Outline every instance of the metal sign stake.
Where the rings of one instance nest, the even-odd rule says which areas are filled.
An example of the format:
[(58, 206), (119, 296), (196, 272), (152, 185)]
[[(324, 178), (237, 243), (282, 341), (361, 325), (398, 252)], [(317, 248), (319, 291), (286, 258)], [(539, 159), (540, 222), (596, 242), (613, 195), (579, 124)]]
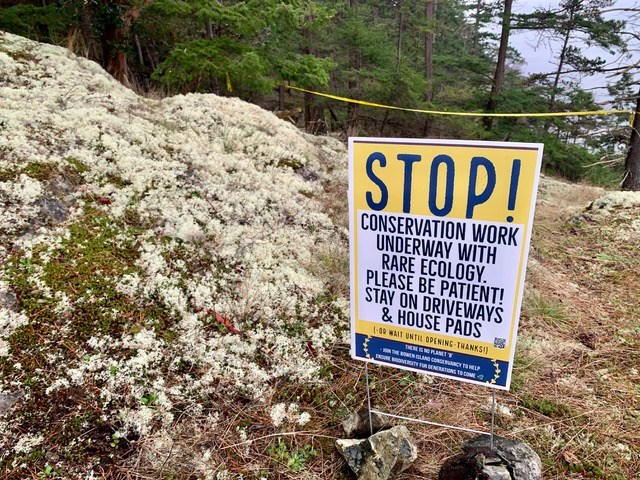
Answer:
[(365, 362), (365, 374), (366, 380), (367, 396), (368, 410), (369, 420), (370, 430), (370, 434), (373, 435), (372, 413), (371, 408), (370, 386), (369, 385), (368, 363), (369, 362)]
[(496, 392), (494, 388), (492, 391), (492, 399), (491, 416), (490, 439), (490, 449), (494, 451), (494, 429), (495, 419), (496, 397)]

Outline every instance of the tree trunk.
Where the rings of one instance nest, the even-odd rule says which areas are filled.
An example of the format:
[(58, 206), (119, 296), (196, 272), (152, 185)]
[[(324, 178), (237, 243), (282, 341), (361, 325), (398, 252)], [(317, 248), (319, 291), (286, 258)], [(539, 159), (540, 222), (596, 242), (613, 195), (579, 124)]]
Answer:
[(86, 57), (92, 60), (98, 60), (98, 53), (96, 50), (96, 40), (92, 32), (91, 17), (90, 7), (85, 3), (82, 8), (80, 16), (80, 21), (82, 36), (86, 44)]
[(629, 143), (629, 147), (625, 162), (625, 174), (621, 188), (628, 191), (640, 191), (640, 92), (639, 90)]
[[(304, 96), (304, 128), (307, 133), (312, 133), (312, 107), (313, 95), (305, 91)], [(311, 35), (309, 27), (305, 26), (306, 27), (302, 30), (302, 34), (305, 41), (305, 45), (303, 51), (305, 54), (310, 55), (311, 53)]]
[(136, 51), (138, 56), (138, 60), (141, 66), (145, 66), (143, 54), (141, 46), (140, 40), (137, 34), (135, 34), (134, 37), (134, 42), (136, 47)]
[(278, 107), (279, 111), (281, 111), (285, 110), (285, 88), (283, 84), (279, 84), (278, 95)]
[[(552, 112), (555, 108), (557, 92), (562, 72), (564, 66), (569, 45), (570, 38), (573, 30), (573, 24), (575, 16), (575, 6), (571, 5), (570, 14), (563, 40), (562, 48), (560, 53), (558, 66), (554, 76), (554, 79), (550, 95), (549, 106), (549, 111)], [(545, 123), (544, 129), (548, 132), (552, 122), (551, 117)]]
[(145, 50), (147, 54), (147, 57), (150, 63), (151, 69), (151, 71), (155, 71), (157, 67), (157, 63), (149, 48), (148, 44), (145, 43)]
[[(323, 130), (324, 108), (321, 103), (316, 101), (314, 105), (314, 98), (313, 94), (305, 92), (304, 97), (304, 113), (305, 131), (314, 134), (318, 134)], [(305, 45), (303, 51), (306, 55), (315, 55), (317, 51), (316, 41), (309, 25), (311, 25), (315, 19), (312, 12), (305, 19), (305, 28), (301, 31), (305, 41)]]
[(128, 87), (131, 86), (128, 77), (127, 60), (126, 53), (121, 46), (126, 37), (126, 31), (114, 22), (104, 25), (104, 32), (100, 40), (102, 49), (103, 66), (116, 80)]
[(388, 122), (388, 121), (390, 114), (390, 110), (386, 109), (385, 112), (383, 119), (381, 122), (379, 130), (379, 137), (383, 137), (384, 130)]
[(402, 33), (404, 26), (404, 21), (403, 12), (399, 10), (398, 25), (397, 50), (396, 53), (396, 73), (399, 73), (402, 57)]
[(348, 109), (348, 117), (347, 124), (345, 130), (346, 136), (350, 137), (359, 135), (360, 130), (359, 123), (359, 114), (360, 106), (357, 104), (351, 104), (350, 102)]
[[(212, 21), (209, 19), (205, 19), (205, 38), (211, 41), (214, 37)], [(215, 94), (219, 94), (218, 87), (218, 81), (215, 75), (210, 75), (209, 82), (209, 88), (210, 92)]]
[(308, 133), (313, 133), (312, 126), (313, 121), (312, 110), (313, 94), (306, 92), (304, 92), (304, 119), (305, 131)]
[(477, 0), (476, 11), (473, 41), (472, 52), (474, 56), (478, 56), (479, 46), (480, 21), (482, 4), (482, 0)]
[[(156, 0), (146, 0), (139, 6), (131, 6), (123, 15), (120, 22), (113, 21), (104, 26), (104, 34), (101, 40), (103, 55), (103, 62), (108, 72), (115, 78), (126, 86), (131, 88), (131, 83), (128, 72), (127, 61), (127, 55), (124, 46), (134, 21), (139, 17), (143, 8), (153, 3)], [(118, 1), (117, 4), (126, 4), (126, 1)]]
[[(433, 48), (435, 40), (435, 29), (433, 23), (435, 16), (435, 2), (432, 0), (425, 0), (425, 18), (428, 30), (424, 33), (424, 75), (426, 87), (424, 98), (425, 102), (431, 102), (433, 99), (434, 88), (433, 83)], [(429, 136), (431, 128), (431, 117), (427, 114), (424, 119), (423, 132), (423, 136)]]
[(563, 40), (563, 44), (559, 58), (558, 68), (555, 73), (551, 92), (550, 97), (549, 106), (549, 110), (552, 111), (555, 106), (555, 102), (562, 69), (564, 66), (568, 45), (570, 38), (571, 30), (567, 29)]
[(424, 35), (424, 75), (427, 87), (425, 94), (425, 101), (430, 102), (433, 98), (433, 86), (431, 85), (433, 77), (433, 49), (435, 38), (435, 32), (433, 26), (433, 21), (435, 17), (435, 2), (432, 0), (427, 0), (425, 3), (425, 18), (429, 31), (426, 31)]
[[(347, 119), (345, 127), (345, 132), (347, 137), (355, 136), (359, 134), (359, 115), (360, 105), (349, 103), (347, 107)], [(353, 47), (349, 49), (349, 61), (351, 69), (357, 72), (362, 68), (362, 60), (361, 53), (358, 48)], [(362, 87), (358, 81), (350, 79), (348, 82), (349, 89), (353, 98), (361, 98), (362, 94)], [(359, 0), (350, 0), (350, 7), (354, 15), (358, 15)], [(354, 75), (353, 79), (356, 78), (360, 75)]]
[[(505, 0), (505, 2), (502, 19), (502, 27), (496, 68), (492, 84), (492, 88), (486, 108), (487, 112), (495, 112), (498, 103), (497, 96), (502, 92), (502, 86), (505, 74), (508, 44), (510, 32), (511, 14), (513, 0)], [(487, 131), (491, 130), (493, 122), (493, 117), (484, 117), (483, 123)]]
[(213, 39), (214, 37), (213, 28), (211, 19), (207, 19), (205, 23), (205, 34), (207, 39)]

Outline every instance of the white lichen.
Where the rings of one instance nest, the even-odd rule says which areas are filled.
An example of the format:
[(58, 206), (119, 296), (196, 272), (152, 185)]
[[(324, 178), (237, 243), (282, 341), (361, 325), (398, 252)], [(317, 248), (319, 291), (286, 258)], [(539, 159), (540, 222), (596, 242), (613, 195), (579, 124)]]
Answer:
[[(0, 129), (0, 172), (16, 172), (11, 180), (0, 182), (0, 234), (9, 237), (27, 275), (28, 288), (55, 317), (55, 335), (73, 340), (72, 319), (82, 310), (96, 311), (112, 321), (126, 324), (122, 334), (93, 331), (70, 358), (61, 359), (59, 351), (43, 352), (46, 363), (38, 374), (50, 397), (75, 386), (90, 386), (102, 420), (119, 425), (118, 437), (161, 438), (174, 423), (174, 405), (198, 413), (198, 399), (224, 392), (239, 393), (267, 404), (277, 379), (316, 385), (323, 355), (344, 332), (348, 314), (347, 298), (328, 299), (326, 282), (311, 267), (319, 246), (347, 238), (323, 210), (324, 183), (346, 184), (345, 148), (336, 140), (315, 140), (260, 108), (233, 98), (188, 94), (157, 101), (142, 98), (117, 83), (95, 63), (76, 57), (63, 48), (41, 45), (7, 33), (0, 33), (0, 114), (4, 127)], [(120, 228), (108, 242), (113, 251), (135, 244), (135, 255), (125, 273), (111, 274), (107, 264), (91, 272), (127, 305), (106, 303), (104, 293), (92, 288), (78, 293), (52, 281), (47, 270), (63, 257), (71, 270), (81, 262), (64, 249), (75, 239), (70, 230), (90, 210), (92, 215), (105, 217)], [(61, 194), (70, 214), (68, 221), (56, 227), (46, 226), (21, 237), (12, 236), (37, 223), (40, 198)], [(55, 193), (46, 178), (39, 180), (26, 169), (29, 163), (45, 165), (56, 177), (78, 168), (73, 192)], [(0, 307), (0, 356), (11, 356), (7, 340), (16, 329), (30, 321), (25, 314)], [(274, 426), (307, 424), (311, 416), (292, 403), (275, 405), (271, 410)], [(23, 450), (40, 438), (40, 432), (30, 432), (18, 446)], [(91, 255), (91, 244), (73, 243), (73, 251)], [(130, 233), (122, 227), (130, 217), (143, 226)], [(9, 360), (17, 373), (18, 362)], [(153, 315), (144, 309), (153, 304)], [(17, 53), (29, 51), (28, 59)]]

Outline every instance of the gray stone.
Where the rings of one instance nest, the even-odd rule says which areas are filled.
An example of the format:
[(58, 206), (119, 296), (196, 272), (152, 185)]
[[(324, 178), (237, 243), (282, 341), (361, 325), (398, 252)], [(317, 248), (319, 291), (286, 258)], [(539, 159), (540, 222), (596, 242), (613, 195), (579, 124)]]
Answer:
[(15, 392), (17, 393), (0, 394), (0, 415), (2, 415), (10, 409), (14, 405), (20, 401), (24, 396), (19, 392)]
[[(493, 446), (496, 453), (507, 465), (511, 476), (511, 480), (542, 480), (542, 464), (539, 455), (523, 442), (511, 440), (504, 437), (494, 436)], [(472, 449), (481, 447), (490, 448), (490, 437), (485, 435), (474, 437), (474, 438), (466, 442), (462, 447), (464, 451), (468, 451)]]
[(352, 412), (348, 417), (343, 420), (342, 425), (347, 438), (367, 438), (372, 434), (371, 429), (374, 434), (382, 430), (393, 427), (387, 417), (371, 412), (371, 422), (373, 425), (373, 429), (370, 428), (369, 421), (369, 410), (365, 408)]
[(507, 464), (496, 452), (488, 448), (482, 447), (468, 449), (468, 450), (446, 460), (439, 471), (438, 480), (512, 480)]
[(13, 291), (9, 289), (0, 290), (0, 306), (14, 311), (17, 303), (17, 297)]
[(336, 446), (341, 455), (345, 458), (350, 469), (357, 474), (357, 473), (361, 471), (367, 459), (373, 455), (372, 449), (368, 439), (338, 439), (336, 442)]
[(513, 480), (507, 467), (503, 465), (499, 465), (495, 466), (491, 465), (484, 465), (482, 471), (484, 475), (483, 480)]
[(407, 428), (403, 426), (397, 426), (390, 429), (381, 431), (366, 439), (342, 439), (336, 441), (336, 447), (343, 456), (352, 470), (357, 476), (358, 480), (386, 480), (408, 468), (417, 457), (417, 447)]
[(44, 197), (37, 200), (36, 203), (40, 208), (40, 212), (38, 220), (38, 223), (46, 225), (47, 224), (51, 224), (56, 225), (67, 220), (69, 214), (69, 210), (67, 206), (56, 198), (48, 197)]

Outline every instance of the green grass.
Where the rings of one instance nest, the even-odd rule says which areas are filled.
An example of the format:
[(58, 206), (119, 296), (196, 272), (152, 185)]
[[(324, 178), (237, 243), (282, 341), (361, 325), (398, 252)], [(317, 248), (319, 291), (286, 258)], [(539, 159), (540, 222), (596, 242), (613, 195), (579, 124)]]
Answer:
[(528, 298), (524, 304), (524, 309), (527, 315), (531, 317), (538, 318), (544, 322), (562, 331), (568, 331), (571, 322), (564, 305), (557, 300), (546, 297), (541, 293), (535, 292)]
[(285, 465), (289, 469), (295, 472), (300, 472), (305, 469), (305, 466), (311, 458), (317, 456), (318, 452), (310, 444), (306, 444), (299, 448), (292, 448), (288, 442), (279, 437), (277, 443), (271, 444), (267, 450), (268, 454), (277, 461)]
[(77, 186), (83, 183), (82, 174), (88, 172), (89, 168), (82, 162), (72, 157), (66, 157), (66, 163), (61, 166), (55, 163), (39, 162), (22, 162), (11, 166), (0, 168), (0, 182), (13, 181), (17, 179), (21, 174), (25, 174), (30, 177), (42, 182), (46, 182), (60, 176), (71, 186)]
[(571, 408), (568, 406), (549, 398), (543, 397), (538, 397), (531, 395), (522, 395), (520, 403), (522, 407), (529, 409), (551, 418), (560, 418), (570, 416), (572, 412)]

